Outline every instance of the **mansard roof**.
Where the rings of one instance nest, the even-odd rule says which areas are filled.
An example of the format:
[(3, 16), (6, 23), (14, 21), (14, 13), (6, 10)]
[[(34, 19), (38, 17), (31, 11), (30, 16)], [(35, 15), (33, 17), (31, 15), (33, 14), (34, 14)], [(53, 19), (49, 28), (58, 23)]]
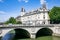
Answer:
[(17, 16), (16, 19), (20, 18), (22, 16)]
[[(27, 12), (24, 12), (26, 13), (22, 16), (19, 16), (15, 18), (17, 19), (21, 17), (28, 16), (36, 14), (45, 13), (43, 12), (48, 12), (48, 9), (47, 11), (43, 11), (43, 8), (40, 8), (33, 11)], [(46, 10), (46, 9), (45, 8), (45, 10)]]
[[(45, 13), (43, 12), (48, 12), (48, 9), (47, 11), (43, 11), (43, 9), (41, 8), (38, 9), (30, 12), (25, 13), (23, 16), (27, 16), (36, 14)], [(46, 9), (45, 8), (45, 10), (46, 10)]]

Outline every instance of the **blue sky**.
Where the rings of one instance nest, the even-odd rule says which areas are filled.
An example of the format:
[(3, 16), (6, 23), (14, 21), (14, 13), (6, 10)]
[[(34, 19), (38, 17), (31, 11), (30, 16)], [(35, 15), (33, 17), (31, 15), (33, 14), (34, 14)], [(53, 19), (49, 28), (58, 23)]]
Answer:
[(33, 10), (34, 10), (41, 7), (42, 2), (45, 1), (47, 5), (47, 8), (50, 9), (54, 6), (59, 6), (60, 8), (60, 0), (0, 0), (0, 22), (4, 22), (4, 21), (8, 20), (8, 18), (12, 17), (16, 17), (20, 15), (21, 6), (22, 7), (24, 7), (25, 8), (27, 12)]

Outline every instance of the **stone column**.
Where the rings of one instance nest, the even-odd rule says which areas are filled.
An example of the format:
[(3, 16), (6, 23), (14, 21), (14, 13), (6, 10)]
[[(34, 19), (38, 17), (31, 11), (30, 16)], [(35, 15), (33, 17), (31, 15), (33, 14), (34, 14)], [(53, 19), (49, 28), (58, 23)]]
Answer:
[(30, 37), (35, 39), (36, 37), (35, 33), (31, 33), (31, 36)]

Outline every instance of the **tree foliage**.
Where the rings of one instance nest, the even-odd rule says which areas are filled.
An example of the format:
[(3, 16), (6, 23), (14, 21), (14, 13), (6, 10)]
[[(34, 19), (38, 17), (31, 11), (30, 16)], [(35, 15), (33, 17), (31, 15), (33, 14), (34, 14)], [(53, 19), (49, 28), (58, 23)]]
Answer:
[(50, 19), (51, 23), (58, 24), (60, 23), (60, 7), (56, 7), (56, 6), (52, 8), (49, 12)]
[(16, 19), (14, 17), (10, 17), (8, 21), (4, 22), (7, 24), (11, 23), (12, 24), (16, 24)]
[(17, 21), (17, 24), (22, 24), (22, 22), (21, 21)]
[(10, 24), (8, 23), (15, 24), (22, 24), (22, 22), (20, 21), (15, 21), (17, 20), (13, 17), (10, 17), (8, 21), (5, 22), (5, 24)]

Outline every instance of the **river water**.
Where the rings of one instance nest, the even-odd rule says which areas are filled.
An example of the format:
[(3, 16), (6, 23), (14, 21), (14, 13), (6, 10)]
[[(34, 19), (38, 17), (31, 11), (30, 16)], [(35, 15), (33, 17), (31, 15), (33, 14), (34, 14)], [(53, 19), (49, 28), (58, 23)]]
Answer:
[[(39, 37), (34, 40), (60, 40), (60, 37), (56, 37), (50, 36), (42, 36), (44, 37)], [(15, 34), (9, 33), (8, 34), (4, 36), (1, 40), (12, 40), (13, 39)], [(18, 40), (32, 40), (30, 39), (15, 39)]]
[(2, 39), (3, 40), (12, 40), (15, 34), (11, 33), (9, 33), (5, 35)]

